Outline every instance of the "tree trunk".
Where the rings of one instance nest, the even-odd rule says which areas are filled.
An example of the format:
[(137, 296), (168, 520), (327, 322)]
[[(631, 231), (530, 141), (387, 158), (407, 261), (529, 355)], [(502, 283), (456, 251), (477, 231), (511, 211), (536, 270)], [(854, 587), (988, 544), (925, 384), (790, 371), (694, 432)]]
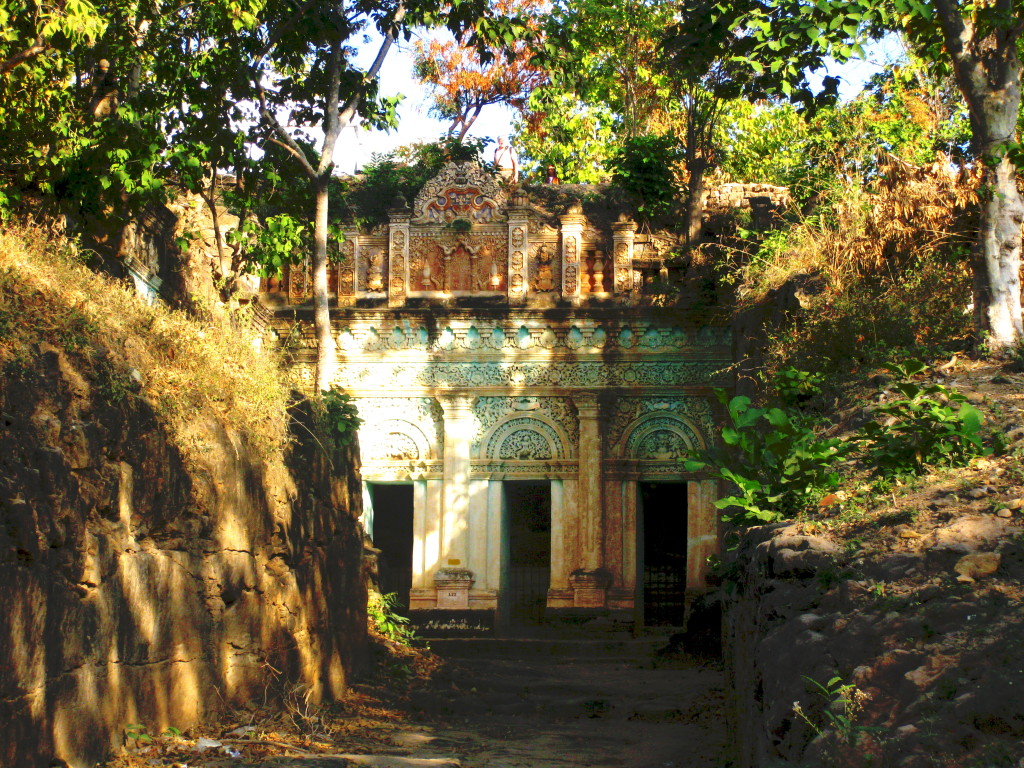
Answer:
[[(1004, 26), (994, 26), (981, 35), (973, 20), (953, 0), (935, 0), (946, 48), (952, 59), (955, 78), (969, 108), (974, 152), (983, 169), (979, 192), (981, 206), (978, 236), (971, 253), (975, 328), (980, 342), (986, 345), (989, 353), (998, 356), (1013, 350), (1022, 341), (1022, 324), (1020, 270), (1024, 205), (1016, 186), (1016, 168), (1004, 155), (1008, 143), (1014, 141), (1021, 102), (1021, 64), (1016, 45), (1023, 25), (1020, 21)], [(995, 0), (996, 9), (1007, 12), (1006, 19), (1012, 19), (1010, 0)]]
[(1024, 204), (1017, 190), (1015, 165), (1003, 157), (992, 166), (986, 164), (981, 177), (981, 207), (978, 236), (971, 253), (975, 328), (991, 354), (999, 355), (1012, 350), (1021, 342), (1022, 324), (1020, 270), (1022, 240), (1020, 227), (1024, 221)]
[(708, 164), (701, 158), (697, 158), (687, 164), (688, 173), (686, 207), (686, 244), (688, 248), (696, 247), (701, 241), (703, 222), (703, 207), (701, 203), (705, 186), (705, 172)]
[(329, 390), (333, 381), (336, 367), (335, 345), (332, 333), (329, 308), (327, 261), (328, 215), (328, 188), (330, 176), (329, 172), (320, 176), (314, 183), (315, 193), (315, 215), (314, 248), (312, 263), (312, 270), (314, 309), (314, 325), (317, 342), (316, 381), (317, 393)]

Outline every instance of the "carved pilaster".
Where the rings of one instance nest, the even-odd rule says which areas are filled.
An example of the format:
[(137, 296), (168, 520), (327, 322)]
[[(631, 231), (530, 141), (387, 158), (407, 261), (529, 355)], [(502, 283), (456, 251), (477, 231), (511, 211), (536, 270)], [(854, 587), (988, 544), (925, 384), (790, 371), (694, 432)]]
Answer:
[(444, 457), (443, 462), (444, 490), (441, 535), (442, 567), (465, 567), (468, 559), (468, 541), (465, 523), (469, 514), (469, 497), (472, 439), (475, 427), (472, 407), (474, 400), (473, 396), (456, 395), (440, 398), (444, 416)]
[(409, 228), (411, 212), (404, 199), (398, 196), (389, 212), (390, 225), (389, 232), (388, 265), (389, 283), (387, 287), (388, 299), (388, 307), (404, 306), (409, 284), (409, 253), (410, 235)]
[(528, 203), (525, 197), (517, 195), (512, 200), (508, 210), (508, 296), (510, 305), (519, 306), (525, 304), (529, 277), (528, 270), (529, 236), (529, 227), (528, 223), (529, 211)]
[(585, 219), (582, 212), (582, 207), (578, 202), (568, 208), (568, 212), (560, 217), (561, 225), (562, 259), (562, 297), (578, 303), (581, 293), (582, 261), (582, 236)]
[(352, 306), (355, 302), (356, 268), (355, 256), (358, 231), (352, 230), (343, 233), (343, 241), (340, 246), (340, 258), (338, 266), (338, 289), (337, 296), (338, 306)]
[(615, 294), (625, 296), (631, 294), (636, 290), (633, 279), (633, 271), (634, 243), (637, 224), (622, 214), (617, 222), (613, 223), (613, 285), (612, 289)]
[(600, 406), (596, 397), (591, 395), (579, 395), (572, 397), (579, 415), (579, 490), (580, 546), (579, 559), (585, 570), (596, 570), (603, 565), (602, 543), (603, 539), (603, 517), (602, 496), (603, 486), (601, 474), (602, 462), (600, 432)]

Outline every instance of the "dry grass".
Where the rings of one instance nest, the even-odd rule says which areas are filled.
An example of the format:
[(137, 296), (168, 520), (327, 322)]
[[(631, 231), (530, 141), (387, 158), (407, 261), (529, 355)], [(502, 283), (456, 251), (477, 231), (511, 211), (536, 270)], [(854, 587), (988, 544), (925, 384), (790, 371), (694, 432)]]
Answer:
[(85, 256), (73, 243), (36, 225), (17, 225), (0, 232), (0, 369), (9, 377), (28, 367), (43, 343), (59, 348), (78, 363), (94, 382), (94, 388), (111, 403), (136, 395), (147, 400), (187, 456), (205, 449), (203, 434), (211, 417), (242, 431), (256, 450), (266, 458), (278, 452), (285, 444), (287, 390), (275, 354), (255, 350), (253, 337), (225, 319), (203, 323), (160, 305), (147, 305), (132, 288), (90, 271)]
[(928, 166), (916, 166), (891, 156), (879, 166), (880, 177), (867, 187), (851, 183), (839, 187), (821, 200), (813, 213), (797, 217), (790, 226), (769, 234), (761, 248), (740, 262), (737, 275), (745, 301), (756, 301), (797, 274), (821, 274), (834, 292), (840, 292), (862, 279), (896, 280), (910, 267), (939, 251), (970, 246), (970, 223), (964, 213), (976, 204), (976, 179), (968, 174), (954, 174), (941, 161)]
[(900, 348), (917, 357), (969, 349), (972, 341), (970, 276), (968, 253), (974, 226), (975, 180), (966, 174), (953, 174), (942, 162), (921, 168), (891, 157), (880, 169), (881, 175), (867, 187), (852, 183), (837, 188), (819, 202), (814, 213), (802, 216), (791, 212), (789, 224), (765, 234), (757, 243), (740, 240), (731, 252), (732, 274), (741, 308), (778, 303), (789, 315), (789, 321), (771, 328), (762, 354), (768, 371), (787, 365), (824, 370), (833, 362), (848, 371), (848, 363), (874, 362), (899, 354)]

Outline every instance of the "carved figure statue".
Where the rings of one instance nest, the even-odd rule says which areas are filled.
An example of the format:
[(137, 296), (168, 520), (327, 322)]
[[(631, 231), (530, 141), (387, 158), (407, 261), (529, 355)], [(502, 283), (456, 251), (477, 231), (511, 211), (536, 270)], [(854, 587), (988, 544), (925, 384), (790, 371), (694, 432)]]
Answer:
[(553, 256), (546, 244), (542, 244), (537, 251), (537, 275), (532, 284), (534, 290), (540, 292), (549, 292), (555, 290), (551, 264), (552, 264)]
[(370, 253), (368, 259), (367, 282), (367, 290), (371, 292), (380, 292), (384, 290), (382, 265), (383, 257), (381, 251), (377, 250)]

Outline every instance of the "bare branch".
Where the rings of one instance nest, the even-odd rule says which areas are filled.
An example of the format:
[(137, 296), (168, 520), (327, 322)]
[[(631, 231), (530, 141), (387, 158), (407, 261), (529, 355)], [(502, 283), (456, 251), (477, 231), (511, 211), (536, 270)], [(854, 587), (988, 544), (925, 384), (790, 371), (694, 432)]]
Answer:
[(267, 107), (265, 88), (260, 83), (256, 82), (259, 95), (259, 111), (261, 116), (280, 138), (280, 140), (268, 136), (268, 140), (284, 148), (297, 159), (310, 179), (317, 179), (317, 173), (302, 150)]

